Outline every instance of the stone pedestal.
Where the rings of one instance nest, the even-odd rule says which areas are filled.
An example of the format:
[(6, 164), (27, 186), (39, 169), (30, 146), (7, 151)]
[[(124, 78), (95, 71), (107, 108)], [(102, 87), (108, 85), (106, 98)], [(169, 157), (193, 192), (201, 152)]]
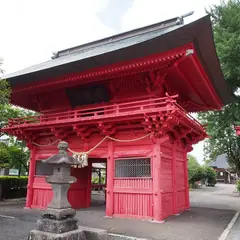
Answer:
[(43, 231), (51, 233), (55, 233), (60, 234), (78, 229), (78, 220), (73, 218), (61, 220), (49, 219), (44, 219), (44, 218), (37, 221), (37, 225), (36, 230)]
[(78, 229), (73, 231), (60, 234), (57, 234), (45, 232), (37, 230), (32, 230), (29, 235), (29, 240), (86, 240), (85, 234), (84, 231)]

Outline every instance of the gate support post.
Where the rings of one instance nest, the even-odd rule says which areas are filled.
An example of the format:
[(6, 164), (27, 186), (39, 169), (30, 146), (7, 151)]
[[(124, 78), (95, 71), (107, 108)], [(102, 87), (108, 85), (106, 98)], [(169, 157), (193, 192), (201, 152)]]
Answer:
[(188, 162), (187, 151), (184, 155), (185, 159), (184, 160), (184, 165), (185, 181), (185, 188), (186, 204), (186, 209), (190, 209), (189, 193), (189, 189), (188, 174)]
[(108, 217), (112, 217), (113, 215), (113, 201), (114, 201), (113, 197), (114, 193), (113, 194), (114, 174), (114, 158), (113, 153), (114, 149), (113, 142), (112, 140), (109, 140), (108, 145), (108, 150), (107, 167), (107, 179), (106, 200), (106, 216)]
[(155, 222), (161, 222), (163, 221), (162, 212), (162, 202), (161, 183), (161, 178), (160, 180), (161, 172), (160, 174), (161, 168), (161, 160), (160, 143), (160, 139), (156, 137), (155, 142), (153, 148), (152, 170), (153, 178), (153, 218)]
[(30, 148), (31, 152), (30, 160), (29, 165), (29, 173), (27, 189), (26, 205), (24, 206), (27, 208), (31, 208), (32, 203), (33, 199), (33, 185), (34, 177), (36, 166), (36, 156), (35, 158), (36, 152), (36, 148), (31, 145), (32, 146), (27, 146)]
[(172, 145), (172, 178), (173, 194), (173, 213), (176, 214), (178, 213), (177, 208), (177, 185), (176, 187), (177, 182), (176, 169), (177, 165), (176, 167), (177, 162), (176, 157), (176, 144), (175, 141)]

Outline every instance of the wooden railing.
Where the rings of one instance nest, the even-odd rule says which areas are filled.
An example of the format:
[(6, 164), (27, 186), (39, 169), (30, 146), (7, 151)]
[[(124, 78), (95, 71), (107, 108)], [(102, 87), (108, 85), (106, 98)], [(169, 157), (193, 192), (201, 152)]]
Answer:
[(176, 105), (189, 119), (200, 127), (202, 128), (204, 126), (199, 122), (189, 113), (181, 106), (177, 103), (174, 103), (174, 105)]
[[(185, 114), (189, 114), (185, 110), (180, 107), (176, 102), (177, 95), (174, 96), (137, 101), (125, 103), (105, 105), (97, 107), (83, 107), (72, 110), (56, 113), (50, 113), (42, 114), (39, 116), (33, 116), (18, 118), (10, 119), (7, 128), (15, 127), (17, 126), (36, 125), (73, 122), (94, 120), (99, 119), (117, 117), (127, 116), (153, 112), (160, 111), (170, 110), (174, 108), (180, 108)], [(196, 123), (199, 124), (190, 114), (188, 117)]]

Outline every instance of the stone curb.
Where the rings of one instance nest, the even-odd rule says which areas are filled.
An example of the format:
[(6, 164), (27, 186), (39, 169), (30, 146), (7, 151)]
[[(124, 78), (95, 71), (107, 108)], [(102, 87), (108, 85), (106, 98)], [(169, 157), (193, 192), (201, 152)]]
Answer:
[(109, 239), (112, 240), (152, 240), (150, 239), (140, 238), (129, 236), (122, 235), (118, 234), (108, 233)]
[(232, 219), (226, 228), (218, 239), (219, 240), (226, 240), (228, 237), (234, 225), (238, 219), (239, 217), (240, 212), (238, 212), (240, 211), (236, 212)]
[(0, 206), (11, 205), (22, 203), (25, 203), (26, 199), (24, 198), (21, 198), (17, 199), (13, 199), (1, 200), (0, 202)]

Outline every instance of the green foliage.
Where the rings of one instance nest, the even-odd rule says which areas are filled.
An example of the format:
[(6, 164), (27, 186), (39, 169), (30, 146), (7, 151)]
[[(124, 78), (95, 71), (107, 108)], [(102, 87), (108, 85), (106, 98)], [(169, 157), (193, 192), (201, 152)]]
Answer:
[(213, 168), (206, 166), (204, 167), (203, 167), (205, 178), (207, 181), (207, 185), (211, 186), (215, 186), (216, 182), (217, 182), (216, 179), (217, 175)]
[(240, 86), (240, 60), (239, 56), (240, 50), (240, 27), (240, 0), (231, 0), (227, 1), (223, 1), (218, 5), (214, 5), (206, 12), (210, 14), (212, 20), (214, 32), (214, 38), (217, 51), (218, 55), (225, 78), (233, 92), (237, 90)]
[[(97, 177), (92, 177), (92, 180), (91, 180), (93, 184), (99, 184), (99, 178)], [(107, 183), (106, 182), (106, 178), (107, 177), (103, 176), (101, 178), (101, 184)]]
[(26, 152), (19, 148), (18, 146), (14, 145), (13, 146), (9, 146), (8, 149), (8, 150), (11, 155), (11, 160), (10, 165), (11, 167), (15, 167), (15, 168), (19, 167), (19, 163), (23, 165), (27, 171), (27, 163), (29, 156), (29, 151)]
[(14, 106), (9, 104), (0, 104), (0, 126), (1, 128), (8, 124), (9, 119), (14, 118), (18, 118), (27, 116), (31, 116), (36, 115), (36, 113), (32, 111), (17, 107)]
[(205, 175), (203, 168), (200, 165), (194, 156), (190, 155), (188, 155), (188, 172), (189, 184), (194, 187), (195, 182), (199, 181), (203, 179), (204, 179)]
[[(27, 163), (26, 165), (29, 155), (29, 151), (25, 151), (25, 147), (23, 142), (19, 141), (16, 141), (12, 136), (12, 141), (11, 146), (1, 145), (0, 146), (0, 167), (8, 167), (21, 168), (21, 166), (24, 166), (25, 170), (27, 170)], [(9, 119), (14, 118), (18, 118), (20, 117), (36, 115), (36, 113), (32, 111), (23, 109), (9, 104), (10, 88), (8, 82), (2, 79), (0, 79), (0, 128), (2, 128), (8, 124)], [(2, 63), (3, 63), (1, 58), (0, 61), (0, 73), (3, 73), (3, 70), (1, 68)], [(4, 133), (0, 133), (0, 137), (5, 134)]]
[[(12, 118), (16, 118), (26, 116), (31, 116), (36, 114), (35, 112), (17, 107), (10, 104), (9, 103), (9, 99), (11, 91), (9, 84), (7, 81), (0, 78), (0, 128), (4, 127), (8, 122), (9, 119)], [(1, 58), (0, 59), (0, 73), (2, 73), (1, 66), (3, 62)]]
[(28, 178), (26, 177), (20, 177), (4, 176), (0, 176), (0, 184), (2, 187), (2, 196), (0, 196), (1, 197), (5, 199), (10, 198), (14, 198), (25, 197), (26, 195), (27, 186)]
[(10, 94), (10, 90), (8, 82), (5, 80), (0, 80), (0, 104), (4, 104), (8, 103)]
[[(1, 80), (1, 77), (0, 80), (0, 104), (4, 104), (8, 103), (9, 98), (10, 94), (10, 88), (8, 82), (5, 80)], [(2, 71), (1, 66), (3, 62), (3, 61), (0, 57), (0, 73), (3, 73), (3, 69)]]
[(0, 143), (0, 166), (1, 168), (5, 167), (9, 167), (10, 166), (11, 158), (12, 157), (9, 151), (8, 150), (8, 146), (6, 144), (2, 143)]
[(27, 166), (27, 162), (29, 157), (29, 151), (24, 151), (24, 149), (19, 146), (17, 141), (16, 140), (14, 145), (9, 145), (9, 146), (3, 143), (0, 143), (0, 168), (6, 168), (4, 167), (15, 168), (19, 168), (20, 165), (24, 166), (26, 172), (28, 168)]
[(204, 167), (204, 170), (206, 174), (206, 178), (216, 178), (217, 174), (216, 173), (212, 167)]
[[(213, 26), (215, 43), (217, 52), (223, 72), (225, 78), (232, 91), (236, 93), (240, 86), (240, 27), (240, 0), (231, 0), (226, 2), (222, 2), (218, 5), (214, 5), (207, 11), (211, 15)], [(230, 166), (240, 175), (240, 137), (237, 137), (233, 126), (238, 122), (240, 125), (240, 103), (238, 101), (224, 107), (222, 111), (211, 111), (198, 114), (198, 117), (203, 124), (208, 124), (207, 131), (210, 137), (206, 142), (205, 152), (209, 154), (209, 159), (215, 159), (217, 155), (227, 153)]]
[(239, 193), (240, 193), (240, 181), (239, 179), (236, 183), (236, 188)]
[(189, 154), (188, 157), (188, 172), (189, 182), (190, 188), (194, 188), (197, 181), (203, 181), (207, 180), (208, 185), (214, 186), (216, 183), (216, 173), (213, 168), (206, 166), (202, 166), (200, 165), (195, 157)]

